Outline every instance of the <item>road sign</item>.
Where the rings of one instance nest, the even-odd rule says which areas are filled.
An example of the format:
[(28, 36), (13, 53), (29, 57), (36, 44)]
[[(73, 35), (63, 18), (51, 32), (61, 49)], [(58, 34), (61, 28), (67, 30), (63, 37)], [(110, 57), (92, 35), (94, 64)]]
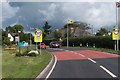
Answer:
[(42, 42), (42, 31), (40, 29), (36, 29), (34, 33), (34, 42)]
[(118, 27), (116, 25), (112, 32), (112, 40), (120, 40), (120, 31)]

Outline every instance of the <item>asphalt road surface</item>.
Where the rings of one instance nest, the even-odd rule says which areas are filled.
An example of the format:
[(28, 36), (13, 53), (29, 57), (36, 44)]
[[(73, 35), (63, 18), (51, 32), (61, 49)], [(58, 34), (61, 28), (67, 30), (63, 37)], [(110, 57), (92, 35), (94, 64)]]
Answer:
[(82, 50), (79, 48), (48, 48), (47, 50), (51, 52), (51, 53), (57, 57), (57, 63), (54, 69), (50, 75), (49, 78), (79, 78), (79, 79), (81, 78), (85, 78), (89, 80), (91, 78), (100, 78), (102, 79), (100, 80), (104, 80), (102, 78), (104, 78), (105, 80), (116, 79), (114, 80), (118, 79), (119, 75), (119, 71), (120, 72), (118, 68), (119, 68), (118, 61), (119, 63), (118, 59), (119, 61), (119, 56), (117, 55), (105, 52), (103, 52), (92, 50)]

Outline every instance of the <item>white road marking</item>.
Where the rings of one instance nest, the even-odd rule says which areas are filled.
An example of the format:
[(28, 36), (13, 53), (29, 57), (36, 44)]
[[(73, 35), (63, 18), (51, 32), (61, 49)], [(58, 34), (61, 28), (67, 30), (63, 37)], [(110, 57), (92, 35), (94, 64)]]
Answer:
[(55, 55), (55, 62), (53, 66), (52, 67), (52, 68), (46, 77), (46, 79), (44, 80), (47, 80), (51, 74), (56, 65), (57, 61), (57, 57)]
[(107, 69), (101, 65), (100, 66), (101, 68), (109, 74), (114, 78), (118, 77), (115, 75)]
[(80, 56), (85, 57), (84, 55), (80, 54), (79, 53)]
[(66, 52), (70, 50), (65, 50)]
[(69, 51), (73, 53), (75, 51)]
[(92, 60), (94, 59), (89, 58), (88, 59), (94, 63), (96, 63), (96, 61)]
[(75, 52), (75, 54), (79, 54), (77, 53)]

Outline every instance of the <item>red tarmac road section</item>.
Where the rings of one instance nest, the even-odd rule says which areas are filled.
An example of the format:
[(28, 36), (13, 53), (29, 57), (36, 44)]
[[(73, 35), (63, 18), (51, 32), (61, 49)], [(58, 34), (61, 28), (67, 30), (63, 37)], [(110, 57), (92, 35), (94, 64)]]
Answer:
[[(118, 55), (115, 54), (111, 54), (106, 52), (95, 51), (95, 50), (77, 50), (78, 51), (70, 52), (70, 51), (64, 51), (64, 52), (52, 52), (53, 55), (55, 55), (57, 57), (57, 60), (82, 60), (82, 59), (88, 59), (88, 58), (97, 59), (97, 58), (116, 58), (116, 57), (119, 57)], [(81, 55), (84, 55), (84, 56), (81, 56)], [(77, 54), (74, 54), (77, 53)], [(86, 56), (84, 57), (84, 56)]]

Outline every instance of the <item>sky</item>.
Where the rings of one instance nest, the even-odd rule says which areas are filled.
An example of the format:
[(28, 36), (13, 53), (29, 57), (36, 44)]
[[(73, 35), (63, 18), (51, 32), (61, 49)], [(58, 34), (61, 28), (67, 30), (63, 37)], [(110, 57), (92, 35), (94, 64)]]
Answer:
[(102, 1), (104, 2), (97, 2), (94, 0), (90, 2), (89, 1), (83, 2), (84, 1), (78, 2), (78, 0), (73, 1), (71, 0), (68, 2), (69, 1), (56, 2), (52, 0), (51, 2), (46, 1), (44, 2), (41, 0), (41, 2), (36, 2), (32, 0), (25, 2), (21, 0), (21, 2), (14, 1), (12, 0), (7, 2), (7, 0), (3, 0), (2, 4), (1, 2), (0, 4), (2, 8), (0, 8), (0, 22), (2, 23), (2, 27), (3, 29), (8, 26), (11, 25), (11, 26), (16, 24), (17, 23), (24, 25), (24, 28), (26, 32), (29, 31), (29, 27), (38, 27), (42, 29), (43, 25), (44, 25), (45, 21), (49, 21), (48, 22), (52, 27), (52, 29), (61, 28), (65, 25), (68, 19), (72, 19), (74, 21), (86, 22), (92, 26), (93, 24), (94, 31), (95, 31), (101, 28), (101, 27), (105, 27), (110, 30), (112, 29), (112, 28), (116, 23), (116, 5), (114, 1), (108, 2)]

